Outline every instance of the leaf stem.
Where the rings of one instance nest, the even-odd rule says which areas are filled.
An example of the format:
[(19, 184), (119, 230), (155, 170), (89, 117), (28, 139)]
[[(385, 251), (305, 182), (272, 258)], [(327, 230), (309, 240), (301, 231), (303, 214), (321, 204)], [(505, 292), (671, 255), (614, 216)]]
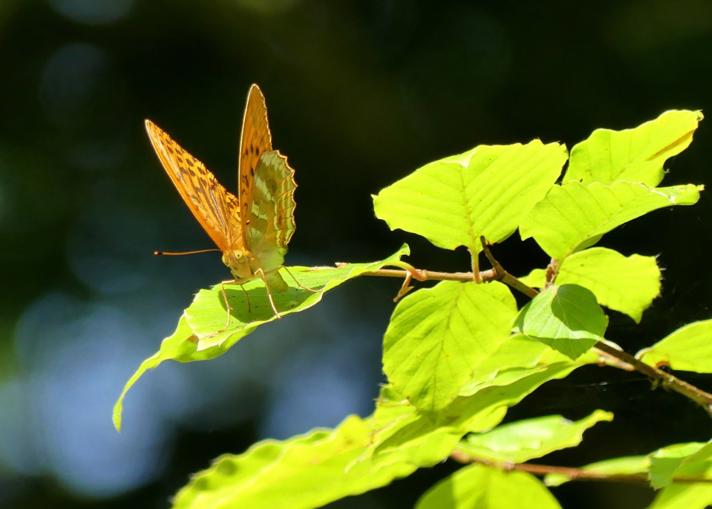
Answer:
[[(575, 481), (596, 481), (640, 483), (649, 484), (649, 479), (647, 473), (619, 474), (608, 474), (580, 468), (528, 463), (516, 463), (498, 462), (483, 458), (473, 457), (463, 451), (455, 450), (450, 457), (456, 461), (463, 464), (476, 463), (506, 471), (520, 471), (539, 476), (544, 476), (550, 474), (559, 474)], [(712, 483), (712, 478), (689, 476), (679, 476), (672, 479), (672, 483), (686, 484), (691, 483)]]
[[(664, 387), (684, 396), (702, 407), (708, 414), (712, 415), (712, 395), (688, 383), (665, 371), (642, 362), (632, 355), (605, 342), (599, 341), (594, 347), (605, 359), (605, 365), (629, 371), (638, 371)], [(406, 278), (409, 283), (412, 278), (422, 282), (430, 280), (472, 282), (473, 278), (473, 272), (442, 272), (419, 269), (408, 265), (406, 270), (385, 269), (364, 273), (366, 276)], [(539, 293), (536, 289), (529, 287), (505, 270), (491, 252), (491, 245), (481, 238), (483, 250), (493, 268), (480, 272), (482, 281), (489, 281), (498, 280), (532, 299)], [(398, 299), (410, 290), (406, 282), (396, 299)]]

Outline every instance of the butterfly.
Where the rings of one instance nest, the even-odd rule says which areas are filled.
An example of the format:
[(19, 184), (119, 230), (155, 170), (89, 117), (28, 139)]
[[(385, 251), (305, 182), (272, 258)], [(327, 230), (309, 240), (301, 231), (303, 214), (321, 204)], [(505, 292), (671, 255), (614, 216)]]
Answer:
[[(146, 130), (155, 152), (168, 175), (191, 212), (222, 253), (222, 261), (229, 269), (236, 283), (241, 285), (258, 277), (264, 281), (269, 301), (276, 317), (280, 317), (270, 290), (283, 291), (288, 287), (278, 271), (283, 266), (288, 244), (295, 230), (294, 210), (296, 206), (294, 195), (296, 184), (293, 170), (279, 151), (273, 150), (265, 99), (259, 87), (254, 83), (249, 90), (243, 118), (238, 160), (238, 195), (229, 192), (204, 165), (180, 146), (165, 132), (149, 120), (145, 121)], [(228, 310), (229, 321), (229, 304), (221, 286)]]

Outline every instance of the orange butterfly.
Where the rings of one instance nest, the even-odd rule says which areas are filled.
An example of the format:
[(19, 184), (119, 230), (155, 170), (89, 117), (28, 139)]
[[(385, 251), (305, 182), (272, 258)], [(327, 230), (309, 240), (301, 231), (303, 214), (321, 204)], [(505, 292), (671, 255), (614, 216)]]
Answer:
[(296, 186), (293, 169), (288, 165), (286, 157), (273, 150), (265, 100), (259, 87), (254, 83), (249, 90), (243, 120), (239, 154), (238, 179), (238, 196), (234, 195), (223, 187), (205, 165), (179, 146), (170, 136), (149, 120), (145, 121), (148, 136), (163, 167), (194, 216), (222, 253), (222, 261), (229, 268), (236, 284), (243, 284), (257, 277), (264, 281), (269, 301), (276, 316), (280, 317), (270, 290), (284, 291), (288, 286), (278, 272), (283, 265), (288, 243), (295, 230), (294, 212), (295, 206), (294, 193)]

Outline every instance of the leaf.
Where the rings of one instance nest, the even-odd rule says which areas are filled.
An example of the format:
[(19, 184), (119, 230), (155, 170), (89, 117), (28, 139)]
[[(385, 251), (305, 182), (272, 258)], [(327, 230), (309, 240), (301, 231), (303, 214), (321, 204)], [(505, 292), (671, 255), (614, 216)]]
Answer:
[(516, 315), (516, 303), (508, 288), (499, 282), (478, 284), (443, 281), (432, 288), (418, 290), (400, 301), (394, 312), (384, 338), (383, 367), (390, 383), (414, 405), (422, 411), (437, 412), (455, 399), (460, 389), (473, 376), (473, 368), (477, 361), (493, 352), (510, 333), (512, 322)]
[(540, 293), (521, 310), (515, 322), (515, 328), (521, 333), (545, 343), (573, 359), (590, 349), (596, 342), (602, 339), (608, 322), (607, 318), (596, 301), (595, 297), (591, 291), (577, 285), (569, 284), (549, 287)]
[(506, 472), (481, 465), (474, 464), (462, 468), (427, 491), (417, 502), (416, 509), (439, 509), (443, 508), (464, 509), (476, 508), (497, 509), (506, 509), (525, 506), (532, 509), (552, 509), (561, 507), (549, 490), (535, 477), (530, 474), (522, 472)]
[(579, 445), (583, 439), (583, 432), (600, 422), (613, 420), (613, 413), (597, 410), (589, 416), (578, 421), (571, 421), (557, 415), (528, 419), (505, 424), (485, 433), (469, 435), (456, 449), (478, 460), (485, 460), (504, 463), (522, 463), (532, 459), (541, 457), (558, 450)]
[[(472, 379), (460, 389), (459, 396), (471, 396), (488, 387), (501, 386), (506, 386), (533, 374), (547, 370), (550, 366), (562, 363), (570, 363), (571, 359), (539, 341), (520, 334), (510, 337), (500, 345), (496, 351), (480, 360), (475, 369)], [(576, 360), (577, 364), (594, 363), (598, 361), (598, 355), (592, 355), (588, 357), (582, 356)]]
[[(278, 319), (274, 314), (269, 303), (264, 283), (261, 279), (257, 278), (242, 285), (225, 284), (224, 288), (231, 308), (229, 323), (226, 327), (227, 312), (220, 284), (208, 289), (199, 290), (192, 304), (185, 311), (186, 319), (198, 340), (197, 351), (210, 350), (213, 357), (220, 355), (259, 326)], [(287, 270), (282, 269), (281, 276), (288, 285), (287, 290), (280, 292), (273, 292), (273, 298), (278, 309), (283, 317), (287, 315), (305, 310), (320, 302), (324, 294), (347, 281), (368, 272), (377, 270), (387, 265), (399, 265), (401, 257), (409, 254), (409, 247), (405, 245), (395, 253), (386, 259), (377, 262), (343, 264), (337, 267), (292, 267)]]
[[(231, 307), (230, 323), (226, 328), (227, 313), (219, 284), (208, 290), (200, 290), (192, 303), (184, 312), (174, 333), (162, 341), (159, 351), (144, 361), (127, 382), (113, 408), (113, 420), (115, 428), (120, 431), (124, 396), (136, 381), (148, 371), (169, 360), (185, 363), (212, 359), (222, 355), (241, 339), (260, 326), (276, 319), (267, 300), (263, 281), (254, 280), (244, 284), (245, 290), (250, 296), (250, 311), (244, 299), (244, 292), (233, 285), (224, 285)], [(283, 316), (305, 310), (320, 302), (324, 294), (349, 280), (387, 265), (399, 266), (401, 257), (409, 253), (408, 245), (403, 245), (401, 249), (388, 258), (377, 262), (344, 264), (338, 267), (311, 268), (307, 267), (293, 267), (289, 269), (302, 286), (316, 290), (316, 292), (308, 291), (301, 287), (285, 273), (290, 286), (285, 292), (275, 293), (275, 301)]]
[(604, 234), (625, 223), (659, 208), (677, 205), (691, 205), (697, 202), (703, 186), (689, 185), (654, 188), (638, 183), (617, 181), (609, 184), (597, 182), (586, 183), (572, 182), (552, 187), (546, 197), (541, 201), (524, 217), (519, 229), (523, 240), (532, 237), (547, 254), (556, 260), (563, 261), (567, 256), (596, 242)]
[[(650, 462), (650, 458), (646, 455), (640, 456), (633, 456), (614, 458), (589, 464), (580, 468), (580, 471), (595, 473), (605, 476), (609, 476), (625, 474), (644, 474), (648, 472)], [(548, 486), (555, 487), (570, 481), (570, 478), (562, 474), (547, 474), (544, 479), (544, 483)]]
[[(479, 432), (491, 429), (503, 419), (508, 408), (515, 405), (547, 381), (563, 378), (576, 368), (590, 362), (589, 358), (583, 356), (574, 362), (566, 358), (559, 362), (553, 362), (542, 370), (538, 364), (528, 369), (522, 368), (513, 379), (508, 379), (509, 371), (505, 370), (503, 378), (497, 377), (487, 385), (480, 386), (476, 393), (470, 396), (460, 396), (438, 414), (434, 416), (419, 413), (415, 407), (409, 407), (399, 422), (387, 429), (383, 429), (373, 440), (372, 447), (374, 453), (404, 446), (437, 432), (448, 431), (458, 439), (468, 432)], [(385, 403), (379, 400), (379, 407)]]
[[(648, 509), (704, 509), (709, 508), (712, 504), (712, 484), (708, 483), (697, 483), (695, 484), (675, 484), (662, 489), (657, 495)], [(707, 473), (712, 475), (712, 472)]]
[(607, 129), (596, 129), (589, 138), (577, 144), (572, 149), (568, 168), (563, 181), (565, 183), (576, 180), (584, 182), (596, 181), (606, 183), (621, 180), (640, 182), (652, 186), (657, 186), (664, 177), (664, 164), (667, 159), (680, 153), (692, 142), (693, 134), (703, 117), (701, 111), (671, 110), (663, 113), (657, 119), (646, 122), (635, 128), (618, 131)]
[(428, 164), (381, 191), (374, 198), (374, 209), (377, 217), (384, 220), (392, 230), (399, 228), (423, 236), (438, 247), (449, 249), (465, 246), (475, 254), (481, 252), (480, 236), (484, 235), (490, 242), (497, 243), (511, 235), (534, 204), (541, 200), (559, 175), (567, 156), (565, 147), (556, 143), (544, 144), (537, 139), (527, 144), (480, 146), (462, 154), (445, 158)]
[[(575, 253), (565, 258), (559, 269), (556, 284), (577, 284), (592, 291), (601, 305), (626, 314), (639, 323), (643, 312), (660, 293), (661, 274), (654, 257), (634, 254), (627, 257), (614, 250), (601, 247), (596, 247)], [(541, 288), (545, 285), (546, 270), (536, 269), (520, 280), (526, 285)]]
[(690, 323), (678, 329), (652, 346), (641, 351), (637, 356), (642, 361), (650, 365), (664, 364), (676, 370), (691, 371), (701, 373), (712, 373), (712, 329), (712, 319)]
[(318, 507), (349, 495), (354, 495), (388, 484), (394, 479), (407, 476), (420, 466), (433, 466), (449, 454), (449, 443), (444, 449), (439, 438), (431, 436), (405, 447), (359, 462), (354, 461), (370, 442), (372, 433), (383, 424), (380, 419), (350, 416), (334, 430), (320, 429), (284, 441), (266, 440), (254, 445), (243, 454), (226, 454), (220, 457), (207, 469), (194, 475), (188, 484), (179, 491), (173, 503), (174, 509), (192, 509), (237, 507), (241, 509), (282, 508), (296, 509)]
[(695, 476), (703, 477), (708, 473), (712, 473), (712, 442), (703, 443), (691, 442), (692, 443), (676, 444), (659, 449), (650, 455), (651, 461), (649, 475), (652, 487), (656, 489), (662, 488), (671, 484), (676, 477)]

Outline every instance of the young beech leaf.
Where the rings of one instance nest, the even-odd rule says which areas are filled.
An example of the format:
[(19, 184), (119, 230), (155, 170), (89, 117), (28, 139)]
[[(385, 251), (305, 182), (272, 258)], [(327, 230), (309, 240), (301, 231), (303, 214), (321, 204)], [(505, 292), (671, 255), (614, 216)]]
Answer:
[[(556, 283), (560, 285), (567, 284), (578, 284), (592, 291), (601, 305), (626, 314), (639, 323), (643, 312), (659, 294), (661, 274), (655, 257), (634, 254), (628, 257), (614, 250), (601, 247), (596, 247), (575, 253), (565, 258), (559, 269)], [(531, 287), (542, 288), (545, 284), (546, 270), (536, 269), (520, 280)]]
[[(593, 463), (580, 467), (581, 471), (596, 473), (603, 475), (630, 474), (646, 474), (650, 466), (650, 458), (646, 455), (632, 456), (614, 458)], [(552, 487), (558, 486), (571, 480), (572, 479), (562, 474), (549, 474), (543, 479), (546, 485)]]
[(563, 182), (577, 181), (588, 182), (596, 181), (606, 183), (621, 180), (639, 182), (656, 187), (664, 177), (664, 164), (667, 159), (680, 153), (691, 144), (693, 134), (703, 117), (701, 111), (671, 110), (665, 112), (654, 120), (646, 122), (635, 128), (618, 131), (607, 129), (596, 129), (589, 138), (575, 145), (572, 150), (568, 167)]
[(651, 461), (649, 475), (652, 487), (658, 489), (670, 485), (675, 477), (694, 476), (704, 477), (712, 473), (712, 442), (703, 443), (693, 442), (689, 443), (672, 445), (659, 449), (650, 455)]
[(618, 181), (611, 183), (592, 182), (588, 183), (570, 182), (560, 186), (556, 185), (552, 187), (547, 195), (524, 217), (519, 229), (522, 239), (533, 238), (548, 255), (557, 260), (562, 261), (569, 255), (594, 243), (604, 234), (625, 223), (659, 208), (677, 205), (691, 205), (697, 202), (703, 186), (689, 185), (654, 188), (638, 183)]
[(516, 315), (516, 303), (507, 286), (497, 282), (479, 284), (444, 281), (431, 288), (418, 290), (405, 298), (396, 307), (384, 337), (383, 366), (390, 383), (414, 405), (424, 412), (436, 412), (449, 404), (456, 398), (461, 387), (471, 379), (474, 367), (479, 360), (492, 353), (509, 335), (512, 323)]
[(177, 493), (173, 505), (174, 509), (232, 508), (249, 509), (294, 509), (319, 507), (344, 497), (359, 494), (389, 484), (392, 480), (409, 475), (418, 468), (432, 466), (444, 460), (452, 450), (452, 441), (444, 443), (438, 434), (425, 436), (409, 445), (360, 461), (355, 461), (370, 443), (373, 435), (385, 423), (378, 417), (362, 418), (350, 415), (335, 429), (319, 429), (284, 441), (268, 440), (257, 443), (241, 454), (226, 454), (221, 456), (207, 469), (194, 475), (188, 484)]
[(644, 362), (651, 365), (662, 363), (676, 370), (691, 371), (702, 373), (712, 373), (712, 320), (705, 320), (688, 324), (678, 329), (652, 346), (641, 351), (637, 356)]
[(598, 304), (594, 295), (590, 290), (577, 285), (569, 284), (560, 286), (551, 286), (540, 293), (520, 311), (515, 322), (515, 330), (532, 338), (539, 340), (573, 359), (587, 351), (598, 341), (602, 339), (608, 323), (607, 318)]
[[(378, 434), (374, 434), (371, 448), (374, 455), (392, 448), (397, 448), (414, 443), (426, 436), (438, 433), (448, 432), (457, 440), (468, 432), (480, 432), (490, 430), (504, 418), (508, 408), (517, 404), (547, 381), (564, 378), (573, 370), (586, 364), (596, 362), (596, 356), (582, 355), (575, 362), (543, 345), (551, 354), (530, 350), (523, 352), (518, 362), (511, 351), (497, 358), (509, 363), (502, 366), (502, 370), (487, 381), (470, 390), (469, 394), (461, 394), (451, 403), (437, 414), (425, 414), (411, 405), (402, 397), (379, 398), (376, 408), (398, 413), (391, 426), (383, 427)], [(391, 394), (396, 392), (390, 389)]]
[(612, 421), (613, 413), (597, 410), (589, 416), (578, 421), (571, 421), (561, 416), (555, 415), (517, 421), (500, 426), (488, 432), (470, 435), (458, 445), (457, 450), (475, 458), (498, 462), (521, 463), (544, 456), (554, 451), (579, 445), (583, 439), (583, 433), (598, 423), (604, 421)]
[(469, 509), (473, 508), (504, 509), (523, 507), (534, 509), (557, 509), (561, 507), (553, 495), (536, 477), (524, 472), (509, 472), (477, 464), (473, 464), (460, 469), (428, 490), (416, 503), (416, 509)]
[(566, 147), (556, 143), (544, 144), (537, 139), (527, 144), (479, 146), (467, 152), (429, 163), (373, 196), (375, 215), (386, 222), (392, 230), (397, 228), (423, 236), (437, 246), (448, 249), (464, 246), (477, 254), (481, 249), (479, 237), (483, 235), (491, 242), (500, 242), (513, 233), (524, 216), (543, 197), (559, 175), (567, 156)]
[[(193, 302), (184, 312), (174, 333), (163, 340), (158, 352), (142, 362), (126, 384), (114, 407), (113, 418), (116, 429), (120, 429), (123, 399), (128, 391), (143, 374), (168, 360), (187, 362), (207, 360), (220, 356), (258, 327), (276, 319), (267, 300), (264, 284), (261, 280), (254, 280), (244, 284), (244, 291), (235, 285), (226, 284), (225, 289), (231, 309), (229, 321), (226, 326), (227, 312), (220, 285), (198, 292)], [(387, 265), (398, 265), (400, 258), (409, 253), (408, 245), (403, 245), (400, 250), (384, 260), (368, 263), (357, 263), (345, 264), (338, 267), (291, 267), (288, 272), (283, 270), (283, 277), (289, 286), (284, 292), (273, 292), (275, 303), (283, 316), (305, 310), (320, 302), (324, 294), (349, 280)], [(245, 296), (249, 294), (249, 304)]]

